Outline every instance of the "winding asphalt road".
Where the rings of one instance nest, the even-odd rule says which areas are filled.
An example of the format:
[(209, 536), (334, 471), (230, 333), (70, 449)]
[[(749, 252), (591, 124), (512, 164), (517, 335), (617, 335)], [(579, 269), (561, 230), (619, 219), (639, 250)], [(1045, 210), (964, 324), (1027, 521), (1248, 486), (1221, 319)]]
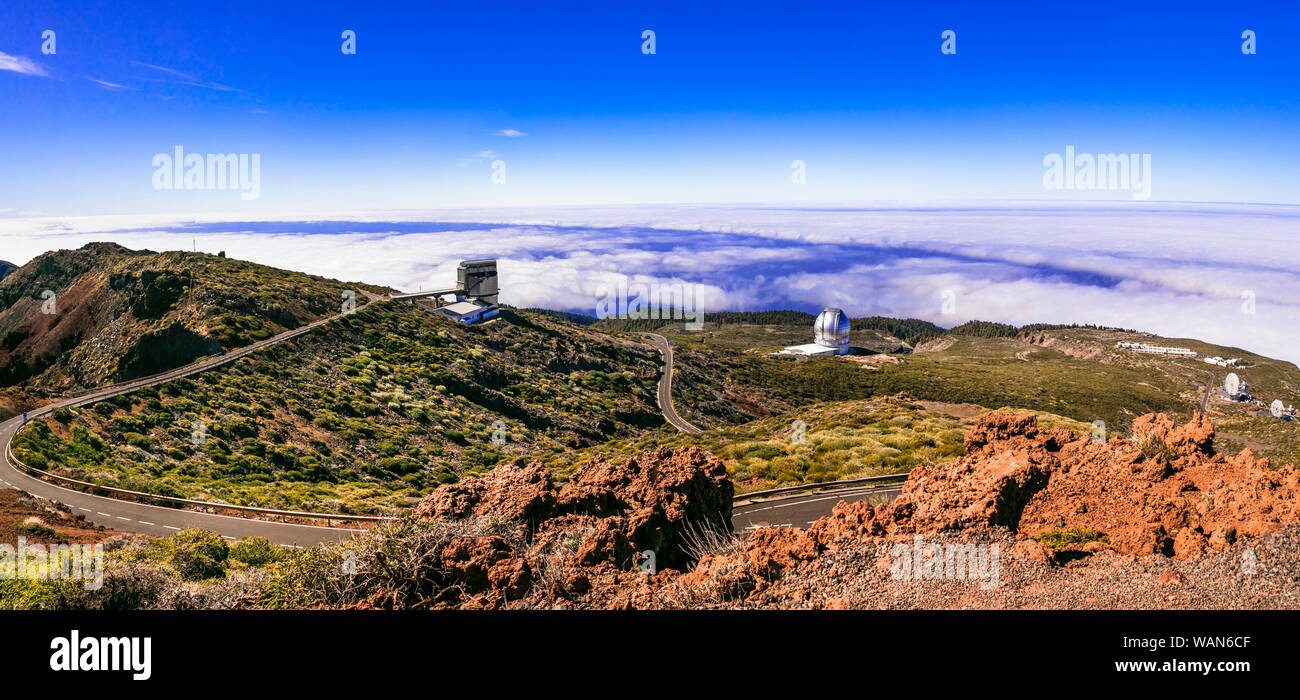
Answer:
[[(867, 500), (888, 501), (902, 490), (896, 483), (882, 486), (868, 486), (848, 488), (838, 491), (818, 491), (797, 495), (749, 502), (742, 498), (733, 509), (733, 525), (739, 533), (763, 527), (804, 527), (830, 512), (839, 501), (853, 502)], [(672, 398), (673, 357), (671, 344), (662, 334), (644, 333), (660, 351), (664, 361), (663, 373), (658, 384), (658, 404), (667, 421), (683, 432), (698, 433), (702, 430), (683, 419), (674, 410)]]
[(681, 431), (691, 433), (700, 433), (701, 429), (682, 419), (676, 412), (673, 406), (672, 391), (673, 365), (673, 355), (671, 343), (664, 336), (653, 333), (643, 333), (649, 337), (660, 352), (664, 361), (663, 371), (658, 384), (657, 395), (658, 405), (666, 420)]
[[(361, 530), (278, 522), (214, 514), (131, 502), (72, 490), (28, 475), (14, 468), (7, 458), (11, 451), (11, 441), (23, 422), (21, 414), (0, 424), (0, 485), (25, 491), (39, 498), (59, 501), (93, 523), (118, 530), (157, 535), (167, 535), (188, 527), (201, 527), (232, 540), (252, 536), (262, 536), (277, 544), (300, 547), (347, 539)], [(27, 412), (28, 421), (48, 414), (59, 408), (81, 406), (222, 366), (276, 344), (298, 337), (351, 312), (324, 318), (233, 351), (159, 374), (105, 387)], [(383, 297), (364, 292), (368, 299), (358, 310)]]

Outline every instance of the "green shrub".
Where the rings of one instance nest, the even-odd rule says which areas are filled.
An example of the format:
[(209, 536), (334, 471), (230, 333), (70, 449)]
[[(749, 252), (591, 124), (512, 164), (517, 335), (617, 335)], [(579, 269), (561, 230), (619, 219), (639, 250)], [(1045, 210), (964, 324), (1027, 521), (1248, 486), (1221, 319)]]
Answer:
[(229, 547), (229, 559), (254, 567), (260, 567), (282, 559), (287, 555), (284, 549), (273, 544), (268, 539), (261, 537), (248, 537)]
[(151, 442), (150, 438), (142, 434), (134, 432), (126, 432), (123, 436), (128, 445), (142, 449), (147, 449), (151, 446)]
[(1051, 530), (1042, 532), (1030, 538), (1050, 548), (1059, 550), (1071, 545), (1083, 545), (1093, 541), (1108, 543), (1109, 539), (1102, 533), (1094, 529), (1078, 527), (1067, 530)]
[(183, 579), (194, 581), (222, 577), (225, 572), (225, 563), (229, 555), (229, 547), (224, 539), (214, 533), (204, 530), (194, 528), (184, 530), (168, 538), (159, 541), (159, 546), (165, 553), (171, 565)]
[(1172, 461), (1178, 457), (1177, 452), (1167, 444), (1163, 437), (1156, 434), (1146, 434), (1139, 443), (1139, 448), (1144, 457), (1149, 460), (1154, 459), (1159, 456), (1163, 456), (1166, 461)]
[(53, 537), (57, 534), (54, 529), (40, 522), (27, 521), (14, 524), (13, 529), (20, 534), (36, 537)]

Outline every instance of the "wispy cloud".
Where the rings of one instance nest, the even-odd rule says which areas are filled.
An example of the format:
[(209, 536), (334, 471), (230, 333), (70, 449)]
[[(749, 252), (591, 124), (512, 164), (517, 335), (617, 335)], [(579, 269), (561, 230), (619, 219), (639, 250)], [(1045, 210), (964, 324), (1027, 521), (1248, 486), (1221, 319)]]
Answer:
[(113, 90), (130, 90), (135, 91), (139, 89), (107, 81), (101, 80), (95, 78), (87, 77), (88, 80), (106, 89)]
[(472, 156), (461, 158), (458, 162), (459, 167), (489, 159), (493, 159), (497, 157), (497, 155), (495, 151), (485, 149), (477, 152)]
[(48, 77), (49, 75), (41, 66), (30, 59), (19, 56), (15, 56), (0, 52), (0, 70), (14, 72), (26, 75)]
[(190, 86), (222, 92), (243, 93), (241, 89), (218, 83), (205, 81), (198, 77), (188, 73), (167, 67), (138, 61), (131, 61), (136, 65), (165, 73), (175, 78), (183, 84)]
[(167, 73), (176, 77), (184, 81), (196, 81), (199, 79), (192, 75), (170, 68), (153, 64), (137, 61), (132, 61), (133, 64), (140, 66)]
[(508, 129), (503, 129), (496, 132), (496, 135), (508, 137), (521, 137), (527, 135), (523, 132), (515, 129), (506, 128)]

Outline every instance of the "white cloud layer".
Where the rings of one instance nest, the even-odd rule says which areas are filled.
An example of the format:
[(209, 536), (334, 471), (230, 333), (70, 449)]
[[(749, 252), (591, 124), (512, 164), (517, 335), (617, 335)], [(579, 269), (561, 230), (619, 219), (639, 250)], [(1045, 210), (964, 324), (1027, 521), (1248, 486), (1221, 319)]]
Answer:
[[(615, 272), (648, 282), (698, 284), (707, 310), (843, 307), (853, 316), (876, 314), (927, 319), (948, 327), (974, 318), (1020, 324), (1043, 322), (1116, 325), (1235, 346), (1294, 361), (1300, 360), (1300, 208), (1279, 206), (1140, 204), (1057, 205), (817, 207), (656, 207), (472, 211), (347, 213), (293, 221), (224, 221), (207, 217), (124, 217), (0, 219), (0, 257), (20, 264), (49, 249), (77, 247), (92, 240), (112, 240), (132, 248), (224, 250), (232, 257), (349, 280), (382, 284), (405, 290), (426, 289), (452, 282), (459, 259), (498, 257), (504, 303), (537, 306), (594, 313), (597, 287)], [(947, 292), (956, 300), (956, 313), (945, 314), (942, 303)], [(1245, 298), (1254, 298), (1254, 314), (1246, 313)]]

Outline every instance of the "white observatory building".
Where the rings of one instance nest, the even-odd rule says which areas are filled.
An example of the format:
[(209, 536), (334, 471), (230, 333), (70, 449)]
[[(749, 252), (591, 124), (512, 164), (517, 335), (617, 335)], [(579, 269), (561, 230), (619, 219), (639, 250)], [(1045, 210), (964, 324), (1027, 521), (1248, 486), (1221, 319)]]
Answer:
[(849, 353), (850, 323), (847, 314), (840, 308), (826, 308), (817, 317), (814, 323), (814, 343), (788, 347), (779, 354), (812, 356), (833, 355), (844, 355)]

